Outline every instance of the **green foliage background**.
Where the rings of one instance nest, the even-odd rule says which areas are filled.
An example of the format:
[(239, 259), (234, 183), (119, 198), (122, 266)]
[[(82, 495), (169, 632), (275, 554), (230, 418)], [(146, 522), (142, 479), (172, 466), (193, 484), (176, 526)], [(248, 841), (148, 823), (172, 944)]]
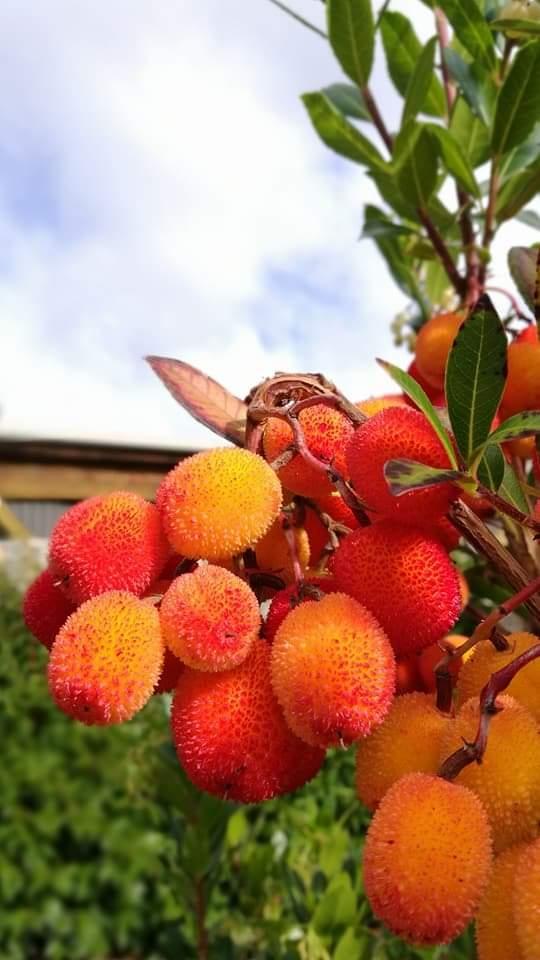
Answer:
[(0, 579), (0, 702), (2, 761), (0, 768), (0, 957), (4, 960), (129, 960), (187, 960), (198, 956), (194, 905), (197, 892), (205, 897), (210, 959), (283, 958), (293, 960), (411, 960), (418, 957), (465, 959), (474, 955), (470, 933), (452, 947), (417, 951), (408, 948), (377, 927), (363, 895), (359, 863), (368, 816), (355, 799), (353, 784), (354, 759), (351, 751), (334, 753), (317, 779), (297, 795), (257, 807), (236, 808), (196, 793), (184, 779), (167, 743), (166, 700), (158, 697), (129, 725), (107, 729), (87, 728), (64, 717), (49, 701), (44, 673), (46, 653), (26, 632), (20, 614), (20, 595)]

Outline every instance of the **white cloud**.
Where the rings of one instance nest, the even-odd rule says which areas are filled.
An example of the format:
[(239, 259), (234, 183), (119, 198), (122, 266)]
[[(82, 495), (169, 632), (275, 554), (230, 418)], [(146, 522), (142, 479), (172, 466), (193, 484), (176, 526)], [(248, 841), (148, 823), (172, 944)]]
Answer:
[[(308, 124), (298, 94), (340, 78), (327, 46), (261, 0), (149, 3), (145, 0), (115, 0), (115, 4), (89, 4), (82, 0), (5, 0), (0, 13), (3, 50), (0, 80), (0, 312), (3, 334), (0, 361), (0, 429), (5, 433), (92, 437), (187, 445), (213, 440), (172, 403), (140, 358), (147, 352), (178, 356), (202, 368), (240, 394), (273, 369), (322, 369), (356, 399), (390, 385), (373, 363), (375, 353), (397, 358), (388, 323), (404, 302), (371, 244), (357, 242), (363, 202), (375, 197), (370, 183), (358, 170), (324, 151)], [(313, 19), (322, 17), (322, 5), (305, 0), (296, 7)], [(390, 99), (389, 85), (377, 68), (386, 107)], [(430, 12), (416, 2), (423, 30)]]

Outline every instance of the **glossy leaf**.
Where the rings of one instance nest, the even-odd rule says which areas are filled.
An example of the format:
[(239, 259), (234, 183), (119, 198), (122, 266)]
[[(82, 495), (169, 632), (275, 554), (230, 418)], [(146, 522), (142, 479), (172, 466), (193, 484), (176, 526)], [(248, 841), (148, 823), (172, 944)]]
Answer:
[(425, 208), (435, 188), (437, 181), (438, 157), (437, 142), (425, 125), (409, 122), (401, 131), (396, 141), (394, 153), (398, 186), (408, 201), (417, 208)]
[(519, 247), (513, 247), (509, 252), (508, 257), (508, 261), (510, 272), (518, 290), (524, 300), (533, 312), (537, 274), (537, 266), (538, 250), (533, 248)]
[(454, 138), (449, 130), (434, 124), (429, 124), (428, 128), (431, 134), (438, 140), (444, 164), (447, 170), (466, 191), (476, 197), (481, 195), (472, 169), (459, 145)]
[(511, 150), (506, 152), (501, 160), (499, 168), (499, 175), (500, 181), (504, 183), (506, 179), (516, 173), (522, 172), (524, 168), (533, 164), (536, 160), (540, 158), (540, 120), (534, 127), (529, 136), (521, 143)]
[(351, 84), (343, 83), (335, 83), (324, 88), (321, 92), (340, 113), (347, 117), (351, 117), (355, 119), (370, 121), (371, 117), (366, 107), (361, 91), (358, 87)]
[(492, 142), (493, 151), (500, 155), (521, 143), (530, 133), (540, 117), (540, 42), (535, 41), (527, 44), (517, 53), (498, 95), (495, 114)]
[(446, 452), (453, 468), (458, 469), (458, 462), (449, 436), (436, 410), (423, 389), (413, 377), (393, 364), (378, 358), (377, 362), (392, 378), (397, 385), (409, 396), (424, 415), (433, 428)]
[(466, 62), (457, 51), (451, 48), (446, 48), (444, 55), (446, 63), (452, 77), (458, 85), (465, 99), (473, 112), (486, 126), (490, 125), (495, 102), (496, 91), (490, 75), (481, 64)]
[(453, 481), (458, 481), (464, 477), (460, 471), (450, 469), (446, 470), (429, 466), (419, 462), (407, 459), (396, 459), (385, 462), (384, 473), (386, 481), (392, 495), (398, 496), (412, 490), (426, 488)]
[(493, 38), (483, 14), (475, 0), (439, 0), (439, 5), (446, 15), (459, 41), (469, 53), (473, 59), (483, 63), (487, 68), (492, 69), (495, 64), (495, 55)]
[(489, 437), (489, 443), (500, 443), (519, 438), (530, 436), (540, 435), (540, 411), (536, 410), (527, 410), (514, 415), (503, 422)]
[(402, 117), (402, 126), (409, 120), (415, 119), (418, 113), (422, 112), (424, 104), (428, 95), (433, 75), (435, 53), (437, 45), (437, 38), (433, 36), (423, 48), (408, 85)]
[(367, 85), (372, 68), (374, 51), (374, 24), (371, 0), (327, 0), (327, 26), (329, 41), (334, 53), (347, 76), (362, 88)]
[(304, 94), (302, 98), (314, 128), (325, 145), (340, 155), (354, 162), (371, 167), (384, 169), (385, 164), (376, 147), (341, 114), (324, 94), (317, 92)]
[(217, 382), (189, 364), (174, 359), (148, 355), (147, 362), (177, 402), (189, 412), (193, 418), (214, 432), (240, 446), (244, 446), (247, 407), (245, 403), (228, 391)]
[[(411, 79), (416, 69), (422, 53), (422, 45), (415, 32), (408, 18), (400, 13), (387, 10), (382, 16), (380, 26), (389, 74), (394, 85), (402, 96), (406, 97)], [(446, 108), (443, 88), (437, 78), (433, 73), (421, 112), (436, 116), (443, 116)]]
[(497, 195), (496, 208), (496, 217), (499, 223), (516, 216), (528, 202), (535, 198), (540, 191), (540, 158), (535, 163), (510, 177), (501, 188)]
[(484, 122), (474, 115), (470, 107), (463, 97), (459, 97), (453, 109), (450, 125), (450, 132), (472, 168), (474, 169), (487, 161), (490, 154), (490, 139), (489, 132)]
[(501, 449), (498, 445), (489, 445), (486, 450), (479, 464), (477, 473), (478, 479), (483, 485), (494, 492), (498, 491), (504, 477), (505, 459)]
[(364, 209), (364, 235), (372, 237), (386, 262), (393, 279), (403, 292), (417, 301), (421, 307), (423, 313), (427, 315), (427, 305), (423, 297), (416, 277), (405, 255), (400, 238), (395, 232), (383, 232), (384, 228), (394, 227), (393, 223), (385, 213), (374, 205), (367, 205)]
[(467, 465), (471, 463), (477, 449), (487, 438), (504, 389), (507, 370), (506, 362), (507, 344), (504, 328), (489, 298), (485, 294), (477, 303), (473, 311), (460, 328), (452, 346), (447, 362), (445, 388), (450, 422), (459, 449)]
[(499, 495), (523, 513), (529, 513), (529, 505), (522, 489), (517, 475), (511, 465), (505, 460), (503, 480), (498, 490)]

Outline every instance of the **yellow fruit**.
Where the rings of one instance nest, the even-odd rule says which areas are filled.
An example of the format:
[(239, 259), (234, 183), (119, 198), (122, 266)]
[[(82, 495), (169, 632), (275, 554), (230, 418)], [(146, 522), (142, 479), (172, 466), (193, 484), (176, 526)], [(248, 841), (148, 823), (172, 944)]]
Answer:
[(476, 940), (479, 960), (523, 960), (517, 938), (517, 932), (513, 912), (513, 900), (516, 869), (527, 844), (519, 844), (507, 849), (495, 859), (487, 887), (476, 918)]
[(414, 692), (395, 698), (383, 722), (366, 738), (358, 743), (356, 759), (356, 785), (358, 794), (362, 802), (371, 809), (375, 809), (391, 785), (406, 773), (417, 772), (436, 774), (440, 765), (441, 738), (447, 725), (451, 722), (449, 718), (438, 711), (434, 705), (433, 697), (428, 694)]
[(205, 451), (181, 461), (163, 480), (158, 490), (157, 501), (166, 535), (174, 549), (183, 556), (196, 559), (220, 560), (241, 552), (255, 544), (266, 532), (279, 513), (282, 499), (281, 486), (275, 474), (262, 458), (246, 450), (224, 448)]
[[(528, 710), (509, 695), (501, 695), (497, 700), (498, 711), (491, 719), (486, 750), (481, 764), (472, 763), (461, 771), (455, 781), (473, 790), (482, 801), (491, 822), (495, 852), (499, 852), (514, 844), (537, 837), (540, 818), (540, 739), (536, 722)], [(476, 697), (465, 703), (452, 723), (447, 728), (441, 741), (441, 760), (445, 759), (459, 749), (466, 742), (474, 742), (479, 722), (479, 703)]]
[(447, 944), (461, 933), (475, 914), (485, 888), (492, 859), (490, 832), (487, 816), (478, 798), (464, 787), (424, 773), (410, 773), (394, 783), (383, 799), (368, 829), (364, 851), (364, 882), (366, 893), (375, 914), (397, 935), (414, 944)]
[(431, 386), (443, 390), (447, 358), (455, 338), (464, 318), (462, 314), (449, 312), (435, 315), (421, 328), (416, 339), (415, 352), (416, 364), (420, 373)]
[[(509, 650), (499, 652), (488, 639), (476, 645), (462, 667), (457, 684), (457, 702), (459, 706), (472, 697), (478, 696), (493, 673), (510, 663), (532, 646), (540, 642), (539, 637), (527, 632), (516, 632), (508, 636)], [(517, 673), (505, 692), (513, 697), (529, 709), (539, 723), (540, 721), (540, 658), (533, 661)]]
[(514, 918), (523, 960), (539, 960), (540, 956), (540, 839), (527, 846), (519, 860), (516, 871), (514, 889)]
[[(282, 578), (285, 583), (290, 584), (294, 579), (294, 573), (291, 555), (286, 537), (279, 520), (278, 519), (258, 542), (255, 548), (256, 559), (258, 567), (262, 570), (271, 572)], [(307, 531), (300, 527), (291, 527), (295, 541), (296, 551), (302, 572), (306, 570), (310, 557), (310, 545)]]

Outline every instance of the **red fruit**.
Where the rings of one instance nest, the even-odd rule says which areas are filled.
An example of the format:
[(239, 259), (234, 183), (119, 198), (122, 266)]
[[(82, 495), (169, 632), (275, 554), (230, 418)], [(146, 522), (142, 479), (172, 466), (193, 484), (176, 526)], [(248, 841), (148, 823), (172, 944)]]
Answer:
[(107, 725), (128, 720), (143, 707), (152, 694), (161, 672), (164, 652), (157, 611), (152, 604), (123, 591), (110, 591), (85, 602), (68, 619), (59, 632), (52, 648), (48, 665), (49, 689), (58, 706), (67, 714), (87, 724)]
[[(339, 473), (343, 474), (345, 470), (344, 448), (355, 430), (352, 423), (344, 413), (322, 404), (318, 404), (300, 411), (299, 421), (303, 431), (306, 444), (311, 453), (326, 463), (332, 464)], [(309, 464), (297, 453), (289, 463), (277, 472), (283, 486), (297, 494), (312, 497), (318, 497), (330, 494), (332, 487), (326, 475)], [(264, 431), (263, 440), (265, 459), (271, 464), (293, 441), (293, 432), (285, 421), (273, 417), (268, 420)]]
[[(445, 655), (445, 650), (441, 646), (454, 648), (460, 646), (466, 641), (467, 637), (462, 635), (453, 634), (448, 636), (441, 642), (442, 646), (438, 644), (433, 644), (423, 650), (418, 657), (418, 669), (424, 689), (428, 692), (435, 692), (436, 688), (436, 682), (435, 669), (442, 660)], [(462, 665), (462, 661), (461, 657), (456, 657), (449, 662), (449, 671), (454, 682), (456, 680)]]
[(200, 673), (187, 668), (181, 676), (174, 697), (172, 715), (172, 735), (180, 762), (187, 775), (198, 788), (220, 797), (245, 803), (256, 803), (297, 789), (317, 774), (324, 760), (324, 751), (308, 746), (291, 732), (286, 723), (270, 682), (270, 646), (260, 638), (255, 643), (247, 659), (235, 669), (220, 673)]
[(382, 522), (354, 531), (344, 539), (334, 555), (334, 576), (338, 588), (348, 593), (372, 611), (389, 637), (397, 655), (402, 656), (418, 651), (437, 641), (451, 630), (461, 611), (460, 585), (456, 570), (441, 543), (416, 529), (399, 525), (389, 521)]
[(138, 596), (142, 595), (164, 566), (170, 552), (161, 524), (157, 508), (136, 494), (128, 492), (115, 492), (86, 499), (72, 507), (59, 519), (52, 532), (50, 543), (50, 567), (53, 578), (64, 581), (62, 585), (69, 599), (76, 604), (110, 590), (126, 590)]
[(396, 695), (402, 695), (411, 693), (421, 689), (421, 682), (418, 667), (418, 657), (415, 653), (409, 656), (396, 659)]
[(540, 409), (540, 341), (534, 342), (515, 342), (508, 347), (508, 376), (500, 407), (500, 414), (503, 420), (521, 411)]
[[(441, 407), (446, 407), (446, 400), (444, 390), (434, 387), (422, 376), (415, 361), (412, 361), (407, 371), (411, 377), (413, 377), (422, 388), (434, 406)], [(413, 401), (408, 396), (405, 399), (408, 405), (416, 407)]]
[(260, 613), (257, 599), (246, 582), (224, 568), (203, 563), (194, 572), (185, 574), (175, 579), (164, 596), (160, 608), (160, 619), (164, 640), (171, 651), (185, 664), (199, 670), (219, 671), (231, 669), (244, 660), (258, 634), (260, 626)]
[(271, 601), (264, 627), (264, 636), (271, 642), (281, 624), (289, 612), (301, 603), (313, 601), (317, 598), (309, 593), (310, 587), (326, 594), (336, 590), (333, 577), (322, 576), (309, 579), (300, 588), (296, 583), (277, 592)]
[(327, 595), (316, 603), (304, 603), (293, 609), (284, 620), (274, 638), (271, 661), (272, 683), (288, 724), (294, 732), (308, 743), (324, 747), (353, 741), (368, 734), (384, 717), (391, 703), (395, 686), (395, 660), (387, 637), (371, 613), (351, 598), (341, 593)]
[(538, 334), (538, 328), (535, 323), (531, 323), (524, 328), (515, 339), (514, 343), (537, 343), (539, 339)]
[(31, 633), (46, 647), (50, 650), (58, 632), (68, 617), (76, 608), (67, 598), (59, 586), (55, 586), (54, 578), (49, 570), (44, 570), (38, 576), (28, 587), (24, 596), (22, 611), (26, 625)]
[(153, 694), (159, 694), (171, 692), (175, 689), (179, 678), (184, 668), (184, 664), (166, 647), (164, 654), (163, 667), (156, 687)]
[(438, 520), (446, 511), (450, 503), (458, 494), (457, 489), (451, 482), (392, 496), (384, 472), (385, 465), (389, 460), (406, 458), (437, 468), (451, 468), (448, 456), (432, 427), (421, 413), (407, 408), (394, 407), (384, 410), (372, 417), (357, 429), (346, 450), (347, 465), (351, 479), (360, 498), (377, 518), (388, 517), (416, 525)]

